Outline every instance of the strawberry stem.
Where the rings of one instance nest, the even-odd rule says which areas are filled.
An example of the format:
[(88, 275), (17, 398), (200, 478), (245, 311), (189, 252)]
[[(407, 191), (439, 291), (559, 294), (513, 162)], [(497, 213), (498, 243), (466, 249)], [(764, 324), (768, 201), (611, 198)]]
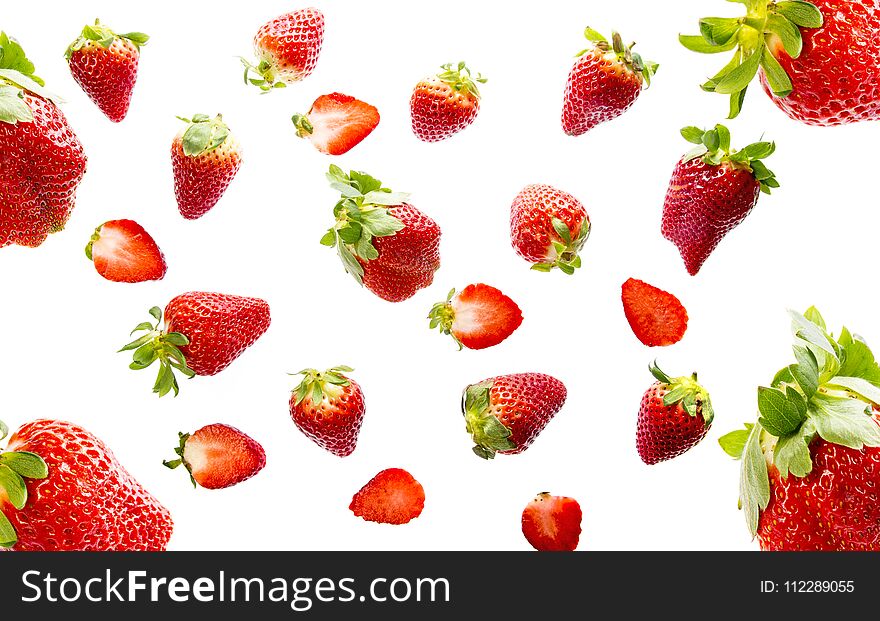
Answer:
[(463, 348), (463, 344), (451, 331), (455, 318), (455, 313), (452, 304), (452, 300), (455, 293), (454, 287), (449, 293), (445, 301), (437, 303), (433, 306), (427, 318), (430, 320), (429, 325), (429, 329), (433, 329), (438, 328), (443, 334), (451, 336), (457, 344), (460, 352)]

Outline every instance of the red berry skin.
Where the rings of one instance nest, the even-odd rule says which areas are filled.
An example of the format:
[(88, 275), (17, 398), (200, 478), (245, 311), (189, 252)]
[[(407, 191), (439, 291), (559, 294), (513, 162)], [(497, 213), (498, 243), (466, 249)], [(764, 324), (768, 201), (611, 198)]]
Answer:
[(418, 517), (424, 509), (425, 495), (422, 485), (405, 469), (391, 468), (380, 472), (355, 494), (349, 506), (354, 515), (373, 522), (395, 525), (405, 524)]
[(635, 103), (642, 90), (641, 78), (618, 60), (613, 52), (606, 55), (600, 50), (595, 48), (586, 52), (576, 60), (569, 74), (565, 90), (562, 117), (562, 126), (565, 133), (571, 136), (582, 135), (597, 125), (611, 120), (621, 115)]
[(217, 204), (238, 172), (242, 162), (241, 147), (231, 133), (218, 148), (193, 156), (186, 156), (182, 146), (182, 138), (185, 130), (181, 130), (172, 143), (171, 154), (175, 193), (180, 213), (186, 219), (196, 219), (202, 217)]
[(645, 393), (641, 401), (638, 417), (637, 436), (636, 442), (638, 453), (644, 463), (651, 465), (677, 457), (697, 445), (707, 434), (712, 422), (707, 425), (702, 415), (691, 416), (685, 411), (680, 402), (669, 406), (663, 404), (664, 397), (669, 391), (669, 386), (657, 381)]
[(235, 428), (224, 424), (211, 424), (199, 429), (188, 438), (184, 447), (183, 458), (192, 468), (191, 475), (197, 484), (207, 489), (223, 489), (245, 481), (253, 477), (265, 467), (266, 457), (264, 449), (257, 441)]
[(717, 166), (707, 164), (697, 157), (688, 161), (681, 160), (674, 170), (664, 203), (661, 230), (664, 237), (675, 244), (679, 250), (689, 274), (696, 275), (706, 260), (724, 237), (747, 217), (757, 203), (760, 192), (760, 184), (750, 170), (732, 167), (728, 162)]
[(96, 271), (104, 278), (113, 282), (135, 283), (163, 279), (167, 271), (167, 265), (162, 252), (155, 241), (143, 227), (135, 221), (123, 219), (109, 221), (97, 228), (87, 249), (93, 261)]
[(112, 452), (102, 441), (78, 425), (62, 421), (38, 420), (22, 426), (9, 440), (8, 451), (31, 451), (42, 457), (48, 466), (49, 476), (45, 479), (26, 479), (28, 501), (23, 510), (16, 510), (4, 499), (0, 499), (0, 508), (14, 526), (19, 542), (11, 549), (24, 551), (165, 551), (173, 529), (173, 521), (168, 511), (121, 466)]
[(165, 308), (164, 315), (167, 332), (179, 332), (189, 338), (189, 344), (179, 348), (186, 358), (188, 367), (200, 376), (215, 375), (224, 369), (247, 349), (268, 329), (271, 320), (269, 305), (262, 299), (217, 293), (192, 292), (182, 294), (172, 299)]
[(490, 411), (511, 433), (509, 438), (516, 446), (512, 449), (497, 451), (501, 454), (512, 455), (521, 453), (528, 449), (549, 422), (561, 409), (567, 399), (567, 389), (561, 381), (551, 376), (539, 373), (523, 373), (496, 377), (486, 381), (493, 383), (490, 392)]
[(105, 48), (96, 41), (87, 41), (80, 49), (72, 51), (68, 61), (70, 70), (73, 77), (87, 95), (110, 120), (117, 123), (123, 120), (128, 112), (137, 75), (140, 53), (138, 47), (128, 39), (117, 37), (109, 48)]
[(63, 230), (73, 208), (77, 188), (85, 172), (87, 160), (81, 144), (61, 110), (52, 102), (25, 91), (24, 98), (33, 115), (33, 121), (14, 124), (0, 122), (0, 238), (0, 248), (12, 244), (30, 247), (40, 246), (49, 234)]
[(351, 454), (355, 449), (365, 413), (365, 403), (361, 387), (350, 377), (339, 374), (350, 382), (349, 386), (340, 386), (338, 395), (330, 395), (335, 386), (324, 386), (324, 399), (319, 405), (312, 402), (311, 396), (306, 396), (300, 403), (296, 404), (296, 394), (291, 394), (289, 405), (291, 418), (295, 424), (305, 435), (322, 448), (339, 457), (345, 457)]
[(589, 226), (590, 221), (584, 206), (572, 195), (545, 184), (533, 184), (525, 187), (516, 197), (511, 207), (510, 223), (511, 241), (514, 249), (522, 258), (532, 263), (552, 262), (557, 257), (552, 242), (561, 241), (555, 231), (551, 222), (554, 217), (565, 223), (570, 230), (572, 239), (578, 238), (583, 226)]
[(581, 532), (582, 511), (576, 499), (559, 496), (553, 496), (545, 492), (540, 494), (526, 506), (522, 513), (521, 522), (523, 534), (532, 547), (539, 551), (552, 551), (556, 552), (573, 551), (577, 548)]
[(763, 71), (760, 72), (762, 85), (777, 106), (791, 118), (816, 126), (833, 126), (856, 122), (880, 119), (880, 21), (880, 5), (874, 0), (810, 0), (823, 13), (824, 25), (819, 29), (802, 28), (803, 48), (798, 59), (792, 59), (783, 49), (780, 40), (771, 50), (791, 80), (794, 92), (782, 99), (772, 94)]
[(307, 8), (294, 11), (280, 16), (264, 24), (255, 35), (254, 44), (258, 57), (270, 65), (274, 80), (286, 83), (292, 83), (303, 79), (312, 73), (316, 66), (322, 48), (325, 24), (324, 17), (321, 11), (315, 8)]
[(479, 98), (464, 90), (456, 91), (451, 85), (435, 77), (420, 82), (414, 90), (410, 103), (412, 129), (417, 138), (425, 142), (438, 142), (451, 137), (471, 124), (476, 119), (480, 105)]

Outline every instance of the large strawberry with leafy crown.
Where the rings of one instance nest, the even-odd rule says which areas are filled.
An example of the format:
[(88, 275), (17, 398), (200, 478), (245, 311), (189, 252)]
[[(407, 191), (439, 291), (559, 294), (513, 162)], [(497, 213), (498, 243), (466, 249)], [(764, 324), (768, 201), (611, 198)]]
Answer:
[(411, 123), (413, 132), (417, 138), (425, 142), (437, 142), (448, 138), (464, 129), (475, 120), (480, 108), (480, 94), (477, 84), (487, 83), (487, 79), (480, 74), (474, 75), (463, 61), (456, 65), (450, 64), (442, 65), (440, 73), (420, 81), (414, 89), (410, 102)]
[(731, 149), (730, 131), (724, 125), (716, 125), (714, 129), (704, 131), (695, 127), (682, 128), (681, 133), (684, 138), (697, 146), (684, 156), (674, 169), (664, 202), (661, 229), (663, 236), (677, 246), (689, 274), (696, 275), (706, 260), (725, 236), (745, 219), (756, 205), (761, 192), (769, 194), (772, 188), (780, 187), (775, 175), (761, 161), (775, 152), (775, 143), (757, 142), (737, 151)]
[(349, 456), (355, 449), (365, 413), (365, 406), (363, 393), (359, 384), (347, 376), (353, 369), (342, 364), (322, 372), (312, 369), (305, 369), (296, 375), (303, 375), (303, 379), (292, 391), (289, 402), (290, 415), (297, 428), (320, 447), (339, 457)]
[(149, 36), (143, 33), (137, 32), (117, 34), (97, 20), (94, 25), (86, 25), (77, 39), (69, 45), (65, 53), (72, 76), (88, 96), (111, 121), (119, 122), (124, 119), (128, 111), (137, 76), (141, 46), (147, 43)]
[(720, 438), (721, 447), (730, 455), (742, 461), (740, 481), (740, 502), (749, 530), (764, 550), (800, 551), (805, 550), (880, 551), (880, 398), (880, 368), (865, 341), (844, 327), (836, 338), (828, 332), (823, 317), (812, 307), (803, 315), (791, 312), (795, 361), (778, 372), (768, 387), (757, 388), (758, 421)]
[[(168, 511), (125, 470), (108, 447), (97, 437), (74, 423), (51, 420), (37, 420), (24, 425), (10, 437), (5, 452), (0, 452), (0, 548), (24, 551), (159, 551), (165, 549), (173, 530), (173, 521)], [(0, 439), (4, 439), (9, 429), (0, 421)]]
[(322, 12), (315, 8), (305, 8), (280, 15), (261, 26), (254, 38), (254, 48), (258, 58), (256, 66), (243, 58), (245, 83), (257, 86), (264, 93), (276, 88), (281, 88), (301, 80), (311, 74), (315, 67), (322, 48), (324, 32), (324, 17)]
[(687, 48), (700, 53), (734, 52), (734, 57), (720, 72), (702, 85), (703, 90), (730, 95), (730, 119), (739, 114), (750, 82), (758, 75), (765, 91), (779, 108), (792, 118), (811, 125), (832, 126), (880, 118), (880, 4), (875, 0), (818, 0), (806, 1), (736, 0), (746, 5), (746, 16), (741, 18), (707, 18), (700, 20), (700, 36), (682, 35), (679, 39)]
[(34, 67), (15, 40), (0, 31), (0, 248), (12, 244), (31, 247), (41, 246), (49, 234), (64, 229), (74, 206), (75, 194), (86, 168), (86, 158), (81, 144), (58, 105), (54, 96), (45, 89), (43, 81), (34, 74)]
[(436, 271), (440, 267), (439, 244), (441, 233), (439, 226), (430, 218), (407, 202), (408, 194), (395, 192), (383, 187), (380, 181), (362, 172), (352, 171), (347, 175), (337, 166), (331, 164), (327, 177), (332, 187), (342, 194), (334, 209), (335, 223), (320, 240), (323, 245), (336, 248), (346, 270), (359, 283), (383, 299), (392, 302), (400, 302), (413, 296), (417, 291), (430, 285)]

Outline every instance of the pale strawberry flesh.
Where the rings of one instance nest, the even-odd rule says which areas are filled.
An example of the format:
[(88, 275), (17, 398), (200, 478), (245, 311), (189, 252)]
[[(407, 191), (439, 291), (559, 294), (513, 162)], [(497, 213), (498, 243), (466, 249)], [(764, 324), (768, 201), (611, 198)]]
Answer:
[(475, 284), (468, 286), (452, 299), (451, 303), (454, 315), (451, 331), (461, 344), (470, 349), (483, 349), (499, 344), (511, 335), (522, 324), (522, 312), (514, 301), (495, 288), (484, 284)]
[(265, 452), (260, 444), (234, 427), (221, 424), (213, 424), (199, 429), (187, 439), (183, 453), (183, 459), (188, 466), (195, 482), (207, 489), (221, 489), (240, 483), (256, 475), (266, 464)]
[(380, 119), (378, 110), (373, 106), (350, 96), (338, 93), (334, 93), (327, 95), (323, 95), (315, 101), (307, 117), (312, 131), (306, 136), (319, 151), (332, 155), (340, 155), (346, 153), (362, 141), (376, 128)]

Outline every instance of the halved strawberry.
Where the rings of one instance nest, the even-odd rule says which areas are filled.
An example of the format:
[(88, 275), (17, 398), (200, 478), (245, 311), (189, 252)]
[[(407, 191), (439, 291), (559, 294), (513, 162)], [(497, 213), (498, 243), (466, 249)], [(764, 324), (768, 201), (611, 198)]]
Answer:
[(683, 337), (687, 328), (688, 318), (686, 309), (674, 295), (640, 280), (630, 278), (622, 286), (622, 299), (625, 315), (636, 337), (646, 346), (667, 346), (679, 342)]
[(152, 237), (135, 221), (124, 219), (109, 221), (96, 228), (85, 250), (87, 257), (93, 261), (95, 268), (100, 275), (110, 281), (131, 283), (162, 279), (166, 274), (167, 266), (162, 252)]
[(162, 461), (164, 465), (172, 470), (183, 464), (189, 472), (194, 488), (197, 484), (207, 489), (221, 489), (240, 483), (254, 476), (264, 467), (266, 462), (265, 451), (259, 443), (234, 427), (219, 423), (205, 426), (191, 434), (179, 433), (180, 446), (174, 449), (179, 458), (169, 461)]
[(577, 501), (571, 497), (553, 496), (547, 492), (539, 494), (527, 505), (522, 514), (522, 532), (530, 544), (538, 551), (572, 551), (576, 549), (581, 531), (582, 511)]
[(423, 487), (408, 471), (392, 468), (380, 472), (355, 494), (349, 508), (354, 514), (368, 521), (398, 525), (407, 523), (420, 515), (424, 507), (425, 495)]
[(328, 95), (322, 95), (316, 99), (307, 115), (295, 114), (291, 119), (295, 126), (299, 137), (310, 139), (314, 147), (325, 154), (340, 155), (346, 153), (368, 136), (378, 125), (380, 117), (377, 109), (373, 106), (350, 96), (335, 92)]
[(512, 334), (522, 324), (522, 313), (517, 304), (495, 287), (480, 283), (469, 285), (457, 295), (455, 289), (451, 290), (445, 301), (435, 304), (428, 315), (431, 330), (438, 327), (443, 334), (451, 335), (458, 345), (460, 350), (464, 347), (471, 349), (484, 349), (499, 344)]

